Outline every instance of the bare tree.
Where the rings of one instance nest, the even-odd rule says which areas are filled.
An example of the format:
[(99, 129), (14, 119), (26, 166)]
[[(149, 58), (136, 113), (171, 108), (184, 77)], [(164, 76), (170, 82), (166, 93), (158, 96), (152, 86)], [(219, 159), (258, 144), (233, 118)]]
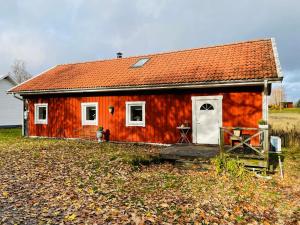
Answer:
[(15, 60), (12, 66), (11, 67), (11, 72), (8, 73), (14, 76), (18, 83), (21, 83), (27, 80), (33, 76), (26, 70), (26, 65), (24, 61), (22, 60)]
[(279, 86), (281, 87), (273, 88), (269, 101), (269, 104), (274, 106), (281, 107), (281, 102), (287, 101), (286, 100), (286, 94), (285, 90), (283, 86)]

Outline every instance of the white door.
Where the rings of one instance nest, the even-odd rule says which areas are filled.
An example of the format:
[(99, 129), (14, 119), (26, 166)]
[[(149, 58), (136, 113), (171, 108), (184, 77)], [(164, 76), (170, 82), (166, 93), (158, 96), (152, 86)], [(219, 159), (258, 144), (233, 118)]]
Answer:
[(219, 129), (222, 124), (222, 96), (201, 96), (197, 97), (193, 97), (193, 142), (199, 144), (219, 144)]

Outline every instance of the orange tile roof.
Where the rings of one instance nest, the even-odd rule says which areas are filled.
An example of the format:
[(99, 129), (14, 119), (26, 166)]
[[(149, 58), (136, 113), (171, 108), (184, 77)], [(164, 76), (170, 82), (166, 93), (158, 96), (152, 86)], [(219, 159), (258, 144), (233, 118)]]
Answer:
[[(163, 53), (132, 57), (89, 62), (59, 65), (24, 83), (9, 91), (14, 92), (27, 92), (72, 89), (95, 89), (152, 86), (171, 86), (183, 84), (193, 84), (217, 82), (245, 81), (269, 79), (279, 80), (279, 75), (277, 71), (276, 56), (271, 39), (259, 40), (216, 46)], [(131, 68), (139, 59), (145, 57), (151, 59), (144, 66), (137, 68)]]

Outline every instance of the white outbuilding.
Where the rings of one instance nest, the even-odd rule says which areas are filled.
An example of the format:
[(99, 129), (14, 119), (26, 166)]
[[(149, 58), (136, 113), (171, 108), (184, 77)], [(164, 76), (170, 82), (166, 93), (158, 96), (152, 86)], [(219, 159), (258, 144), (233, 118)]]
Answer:
[(10, 127), (21, 126), (22, 124), (22, 112), (23, 102), (12, 95), (11, 94), (7, 94), (7, 91), (18, 84), (16, 80), (10, 75), (0, 75), (0, 127)]

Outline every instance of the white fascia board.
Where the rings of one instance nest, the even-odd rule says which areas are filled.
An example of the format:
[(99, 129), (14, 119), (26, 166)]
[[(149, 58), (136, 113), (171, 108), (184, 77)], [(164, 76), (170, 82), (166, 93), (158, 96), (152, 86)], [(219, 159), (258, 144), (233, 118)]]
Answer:
[(221, 100), (223, 99), (223, 95), (213, 95), (209, 96), (193, 96), (190, 98), (194, 101), (199, 100)]
[[(180, 89), (186, 89), (209, 88), (226, 87), (239, 86), (263, 86), (264, 84), (264, 80), (256, 80), (258, 81), (240, 82), (226, 82), (222, 83), (218, 82), (214, 83), (204, 83), (192, 84), (170, 85), (145, 86), (127, 86), (116, 88), (98, 88), (88, 89), (90, 88), (82, 89), (84, 88), (76, 89), (63, 89), (47, 90), (29, 91), (15, 92), (21, 95), (25, 95), (46, 94), (53, 94), (76, 93), (84, 93), (103, 92), (126, 91), (130, 91), (135, 90), (133, 91), (142, 90), (157, 90)], [(280, 80), (272, 80), (268, 79), (268, 83), (280, 82)]]
[(276, 68), (278, 77), (283, 78), (283, 76), (282, 69), (280, 64), (278, 52), (277, 47), (275, 40), (275, 38), (271, 38), (273, 52), (275, 60)]

